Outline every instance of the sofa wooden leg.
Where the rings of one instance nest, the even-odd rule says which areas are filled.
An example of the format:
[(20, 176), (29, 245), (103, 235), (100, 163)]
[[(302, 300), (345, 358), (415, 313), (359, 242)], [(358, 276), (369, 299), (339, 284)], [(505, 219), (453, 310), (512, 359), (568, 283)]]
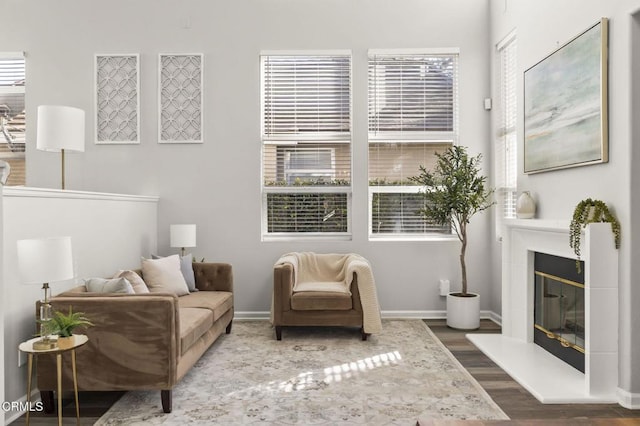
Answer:
[(225, 332), (227, 333), (225, 334), (230, 334), (232, 327), (232, 321), (230, 321), (230, 322), (227, 326)]
[(361, 330), (361, 335), (362, 341), (367, 341), (368, 337), (369, 337), (370, 333), (365, 333), (363, 327)]
[(171, 413), (172, 409), (172, 390), (161, 390), (161, 396), (162, 406), (164, 413)]
[(282, 327), (280, 326), (275, 326), (276, 337), (278, 341), (282, 340)]
[(41, 400), (43, 404), (43, 408), (45, 413), (50, 414), (54, 412), (55, 411), (54, 396), (54, 392), (50, 390), (45, 390), (47, 391), (42, 390), (44, 391), (40, 391), (40, 394)]

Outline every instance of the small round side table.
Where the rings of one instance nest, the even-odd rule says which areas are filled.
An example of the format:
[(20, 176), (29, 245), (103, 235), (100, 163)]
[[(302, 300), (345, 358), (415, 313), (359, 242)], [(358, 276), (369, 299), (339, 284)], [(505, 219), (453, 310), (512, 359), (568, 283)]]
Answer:
[[(27, 398), (27, 405), (30, 409), (31, 403), (31, 390), (33, 366), (33, 356), (43, 354), (56, 354), (57, 374), (58, 425), (62, 426), (62, 354), (69, 351), (71, 352), (73, 380), (76, 410), (77, 424), (80, 425), (76, 362), (76, 354), (74, 350), (88, 343), (88, 337), (85, 335), (72, 335), (73, 339), (70, 344), (60, 347), (38, 350), (33, 348), (33, 343), (41, 339), (40, 337), (34, 338), (20, 344), (19, 350), (28, 354), (28, 375)], [(28, 408), (26, 415), (26, 424), (30, 425), (30, 412)]]

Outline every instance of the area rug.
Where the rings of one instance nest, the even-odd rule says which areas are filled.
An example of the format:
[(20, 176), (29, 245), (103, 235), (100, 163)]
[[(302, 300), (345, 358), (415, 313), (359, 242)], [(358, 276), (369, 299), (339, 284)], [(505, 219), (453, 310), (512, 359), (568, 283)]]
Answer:
[(421, 320), (383, 320), (383, 332), (371, 336), (368, 341), (361, 341), (359, 330), (342, 328), (284, 328), (282, 341), (275, 340), (273, 329), (267, 321), (235, 321), (231, 335), (222, 335), (173, 390), (173, 411), (169, 415), (162, 412), (159, 391), (135, 391), (126, 393), (96, 424), (101, 425), (266, 424), (279, 425), (415, 425), (418, 418), (491, 420), (508, 418), (466, 370), (458, 362)]

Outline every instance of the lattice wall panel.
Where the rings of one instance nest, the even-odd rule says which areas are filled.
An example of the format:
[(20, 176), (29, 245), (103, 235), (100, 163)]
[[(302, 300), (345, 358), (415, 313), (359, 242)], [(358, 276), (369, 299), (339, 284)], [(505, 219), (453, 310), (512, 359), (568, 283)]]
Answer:
[(201, 143), (203, 130), (202, 121), (203, 59), (202, 54), (161, 54), (159, 61), (159, 143)]
[(140, 143), (139, 132), (139, 57), (136, 53), (132, 55), (96, 55), (95, 69), (96, 101), (96, 143), (100, 144), (117, 143)]

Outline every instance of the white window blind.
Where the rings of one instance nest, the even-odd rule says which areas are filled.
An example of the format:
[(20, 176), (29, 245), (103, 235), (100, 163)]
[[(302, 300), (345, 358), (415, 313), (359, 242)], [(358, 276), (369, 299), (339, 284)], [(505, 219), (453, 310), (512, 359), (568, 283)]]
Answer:
[(351, 191), (351, 58), (349, 54), (297, 55), (268, 54), (261, 57), (262, 75), (262, 146), (263, 188), (263, 236), (319, 235), (346, 235), (349, 230), (349, 210)]
[(7, 185), (11, 186), (18, 185), (25, 185), (25, 171), (26, 166), (25, 151), (25, 132), (26, 128), (25, 105), (25, 60), (22, 52), (8, 53), (0, 52), (0, 159), (7, 161), (11, 167), (11, 172)]
[(424, 199), (419, 192), (421, 188), (408, 179), (419, 174), (421, 165), (430, 170), (436, 163), (435, 153), (444, 151), (457, 140), (457, 122), (458, 98), (457, 79), (458, 53), (437, 54), (421, 53), (370, 52), (368, 69), (369, 83), (369, 226), (370, 238), (392, 237), (397, 238), (424, 236), (435, 233), (450, 233), (450, 227), (429, 223), (422, 218), (420, 211), (424, 206)]
[(503, 219), (516, 217), (515, 207), (517, 192), (517, 135), (516, 131), (517, 109), (517, 93), (516, 89), (517, 65), (517, 47), (515, 34), (511, 34), (498, 47), (499, 75), (500, 80), (499, 91), (499, 121), (495, 143), (496, 161), (496, 184), (498, 199), (499, 212), (497, 216), (497, 224), (496, 228), (499, 236)]

